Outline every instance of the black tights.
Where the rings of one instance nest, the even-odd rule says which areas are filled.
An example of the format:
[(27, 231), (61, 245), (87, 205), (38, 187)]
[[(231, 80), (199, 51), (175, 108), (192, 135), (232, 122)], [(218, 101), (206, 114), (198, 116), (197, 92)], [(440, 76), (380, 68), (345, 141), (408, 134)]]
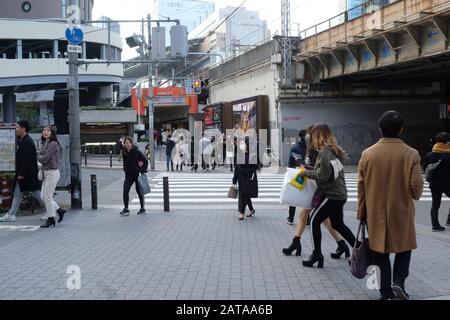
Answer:
[(138, 178), (139, 177), (125, 177), (123, 188), (123, 198), (124, 206), (127, 210), (128, 209), (129, 201), (129, 193), (132, 185), (135, 184), (136, 191), (139, 197), (141, 208), (145, 207), (144, 201), (144, 197), (139, 187)]
[(321, 254), (321, 241), (322, 237), (321, 230), (321, 224), (328, 218), (330, 218), (331, 224), (334, 230), (340, 233), (345, 240), (353, 247), (355, 242), (355, 238), (351, 230), (344, 224), (343, 217), (343, 208), (346, 201), (344, 200), (334, 200), (324, 199), (321, 203), (311, 214), (311, 228), (312, 236), (314, 244), (314, 249), (316, 252)]
[(245, 211), (247, 205), (250, 211), (254, 211), (251, 198), (249, 196), (243, 195), (239, 191), (239, 197), (238, 201), (239, 213), (244, 214), (245, 214)]

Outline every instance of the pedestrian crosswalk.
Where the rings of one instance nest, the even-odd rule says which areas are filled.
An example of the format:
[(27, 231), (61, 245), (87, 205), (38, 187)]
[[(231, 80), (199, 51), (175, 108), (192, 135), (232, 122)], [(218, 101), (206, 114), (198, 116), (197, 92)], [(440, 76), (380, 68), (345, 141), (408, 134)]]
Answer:
[[(163, 177), (169, 177), (169, 194), (171, 207), (190, 209), (224, 208), (222, 209), (236, 208), (237, 204), (237, 200), (227, 198), (227, 194), (232, 182), (232, 174), (216, 173), (169, 173), (165, 174), (161, 174), (150, 180), (152, 192), (145, 196), (146, 207), (150, 207), (155, 206), (162, 207), (164, 202), (163, 197)], [(258, 176), (259, 188), (259, 197), (253, 200), (260, 208), (263, 206), (286, 206), (280, 204), (280, 194), (283, 182), (284, 174), (265, 174), (263, 173)], [(348, 192), (348, 203), (357, 203), (357, 179), (356, 174), (347, 174), (346, 180)], [(421, 202), (432, 202), (431, 193), (426, 182)], [(139, 205), (139, 198), (132, 199), (132, 205)], [(441, 201), (450, 201), (449, 198), (444, 197)]]

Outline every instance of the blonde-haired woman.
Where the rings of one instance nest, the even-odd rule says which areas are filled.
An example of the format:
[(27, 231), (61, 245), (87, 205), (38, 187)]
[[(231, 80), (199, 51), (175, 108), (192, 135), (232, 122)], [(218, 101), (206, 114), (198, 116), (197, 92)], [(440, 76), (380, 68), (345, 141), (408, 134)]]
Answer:
[(333, 229), (340, 233), (345, 240), (353, 247), (355, 242), (355, 238), (351, 230), (344, 224), (343, 217), (343, 207), (347, 200), (347, 192), (343, 162), (346, 156), (345, 152), (337, 143), (329, 126), (325, 124), (317, 124), (311, 130), (311, 143), (313, 148), (319, 151), (317, 157), (315, 166), (313, 170), (305, 170), (305, 176), (309, 178), (314, 179), (317, 183), (318, 189), (323, 195), (319, 205), (315, 208), (311, 214), (311, 229), (314, 245), (313, 252), (309, 259), (302, 262), (305, 267), (312, 267), (318, 261), (318, 268), (323, 268), (324, 260), (321, 249), (321, 238), (322, 238), (320, 226), (325, 220), (329, 218)]

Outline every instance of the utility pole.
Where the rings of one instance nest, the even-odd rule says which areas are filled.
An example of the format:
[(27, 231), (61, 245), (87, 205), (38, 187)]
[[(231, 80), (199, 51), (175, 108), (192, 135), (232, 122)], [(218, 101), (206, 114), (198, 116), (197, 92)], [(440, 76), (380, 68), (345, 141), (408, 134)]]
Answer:
[(281, 0), (281, 11), (282, 33), (281, 45), (282, 55), (282, 67), (281, 88), (290, 88), (293, 86), (292, 83), (292, 38), (290, 38), (290, 0)]
[[(80, 132), (80, 112), (79, 89), (78, 57), (78, 53), (74, 52), (68, 52), (69, 62), (68, 60), (69, 68), (69, 76), (67, 86), (69, 94), (69, 119), (70, 141), (70, 165), (71, 183), (70, 187), (71, 195), (71, 209), (82, 209), (81, 171)], [(79, 0), (71, 0), (71, 5), (79, 6)]]
[[(148, 63), (148, 80), (149, 84), (148, 105), (149, 131), (150, 156), (150, 162), (151, 170), (155, 170), (155, 153), (154, 130), (154, 114), (153, 97), (154, 99), (153, 92), (153, 63)], [(152, 53), (151, 18), (150, 13), (147, 17), (148, 23), (148, 48), (147, 52), (149, 60), (152, 60)]]

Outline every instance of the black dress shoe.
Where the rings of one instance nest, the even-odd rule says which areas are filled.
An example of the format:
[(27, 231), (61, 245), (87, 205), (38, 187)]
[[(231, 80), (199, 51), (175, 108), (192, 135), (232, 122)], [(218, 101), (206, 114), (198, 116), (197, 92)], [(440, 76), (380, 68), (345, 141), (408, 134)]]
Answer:
[(44, 225), (41, 225), (40, 228), (49, 228), (51, 226), (56, 227), (56, 225), (55, 218), (51, 217), (49, 217)]
[(66, 210), (60, 208), (60, 209), (57, 210), (57, 213), (59, 217), (58, 222), (59, 223), (61, 223), (62, 222), (64, 218), (64, 214), (66, 213)]
[(409, 295), (406, 291), (404, 287), (405, 286), (398, 285), (394, 283), (392, 287), (395, 297), (398, 300), (409, 300)]
[(446, 230), (445, 227), (439, 226), (435, 226), (437, 227), (433, 227), (432, 230), (434, 232), (441, 232)]

